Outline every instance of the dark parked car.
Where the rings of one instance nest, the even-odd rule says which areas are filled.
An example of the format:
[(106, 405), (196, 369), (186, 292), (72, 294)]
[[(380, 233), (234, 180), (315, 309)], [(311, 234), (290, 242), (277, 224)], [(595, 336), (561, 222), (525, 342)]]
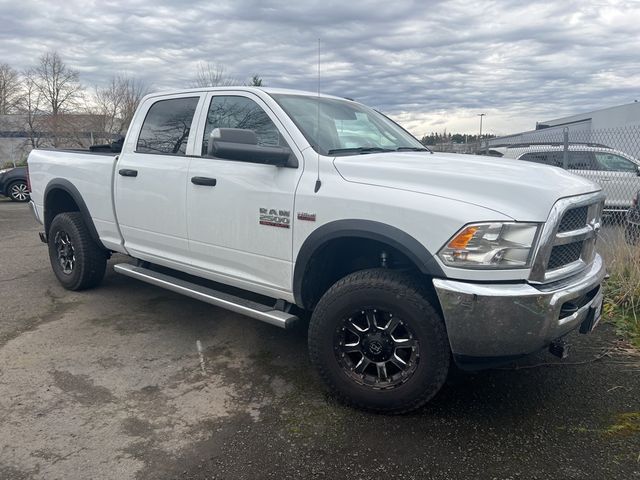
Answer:
[(632, 205), (627, 213), (625, 235), (627, 242), (632, 245), (640, 244), (640, 191), (638, 191), (632, 201)]
[(30, 200), (27, 179), (27, 167), (16, 167), (0, 170), (0, 194), (10, 198), (12, 201), (21, 202), (26, 202)]

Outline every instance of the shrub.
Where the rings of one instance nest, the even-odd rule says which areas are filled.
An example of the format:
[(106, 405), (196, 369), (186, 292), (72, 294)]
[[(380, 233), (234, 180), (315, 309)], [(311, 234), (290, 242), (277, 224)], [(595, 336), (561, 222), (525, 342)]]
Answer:
[(614, 227), (611, 231), (607, 231), (599, 240), (600, 244), (599, 249), (605, 260), (610, 277), (605, 284), (605, 298), (604, 313), (605, 319), (615, 324), (619, 332), (629, 338), (636, 347), (640, 348), (640, 245), (633, 246), (626, 243), (621, 229)]

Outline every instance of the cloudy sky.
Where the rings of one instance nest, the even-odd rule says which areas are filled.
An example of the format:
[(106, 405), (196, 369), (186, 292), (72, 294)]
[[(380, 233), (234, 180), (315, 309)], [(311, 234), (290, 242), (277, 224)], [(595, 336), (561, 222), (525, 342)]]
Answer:
[(124, 72), (143, 79), (158, 89), (189, 86), (199, 61), (224, 64), (227, 74), (243, 80), (257, 72), (268, 86), (316, 90), (317, 39), (321, 42), (321, 91), (353, 98), (391, 114), (418, 136), (431, 131), (477, 132), (479, 112), (484, 112), (487, 131), (500, 134), (535, 128), (535, 122), (592, 109), (640, 100), (640, 0), (530, 1), (370, 1), (212, 0), (185, 2), (166, 0), (89, 1), (67, 0), (0, 0), (0, 60), (18, 69), (26, 68), (47, 50), (57, 50), (64, 60), (80, 73), (84, 85), (104, 84), (114, 73)]

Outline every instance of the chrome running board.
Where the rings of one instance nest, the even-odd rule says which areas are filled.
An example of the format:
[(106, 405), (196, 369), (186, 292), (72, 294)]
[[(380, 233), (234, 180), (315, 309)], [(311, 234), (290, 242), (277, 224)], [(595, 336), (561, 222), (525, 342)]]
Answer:
[(262, 321), (285, 329), (289, 327), (299, 318), (295, 315), (279, 310), (274, 309), (273, 307), (239, 297), (196, 284), (145, 268), (129, 264), (117, 264), (113, 266), (116, 272), (177, 293)]

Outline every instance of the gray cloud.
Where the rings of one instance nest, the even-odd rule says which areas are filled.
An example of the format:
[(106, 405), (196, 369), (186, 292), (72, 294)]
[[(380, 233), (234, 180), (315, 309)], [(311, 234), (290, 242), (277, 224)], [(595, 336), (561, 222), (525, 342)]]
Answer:
[(316, 90), (317, 38), (321, 38), (323, 92), (352, 97), (394, 115), (418, 135), (437, 129), (475, 131), (478, 111), (487, 112), (487, 129), (502, 133), (534, 126), (537, 120), (633, 101), (640, 93), (640, 64), (636, 60), (640, 45), (637, 29), (640, 7), (636, 1), (489, 1), (471, 6), (467, 1), (357, 1), (288, 2), (276, 0), (223, 0), (184, 3), (170, 0), (86, 1), (45, 2), (38, 0), (0, 1), (0, 60), (20, 69), (28, 67), (47, 49), (56, 49), (70, 66), (80, 71), (84, 84), (103, 84), (115, 73), (126, 72), (160, 88), (188, 87), (199, 60), (225, 64), (229, 76), (244, 79), (258, 72), (269, 86)]

